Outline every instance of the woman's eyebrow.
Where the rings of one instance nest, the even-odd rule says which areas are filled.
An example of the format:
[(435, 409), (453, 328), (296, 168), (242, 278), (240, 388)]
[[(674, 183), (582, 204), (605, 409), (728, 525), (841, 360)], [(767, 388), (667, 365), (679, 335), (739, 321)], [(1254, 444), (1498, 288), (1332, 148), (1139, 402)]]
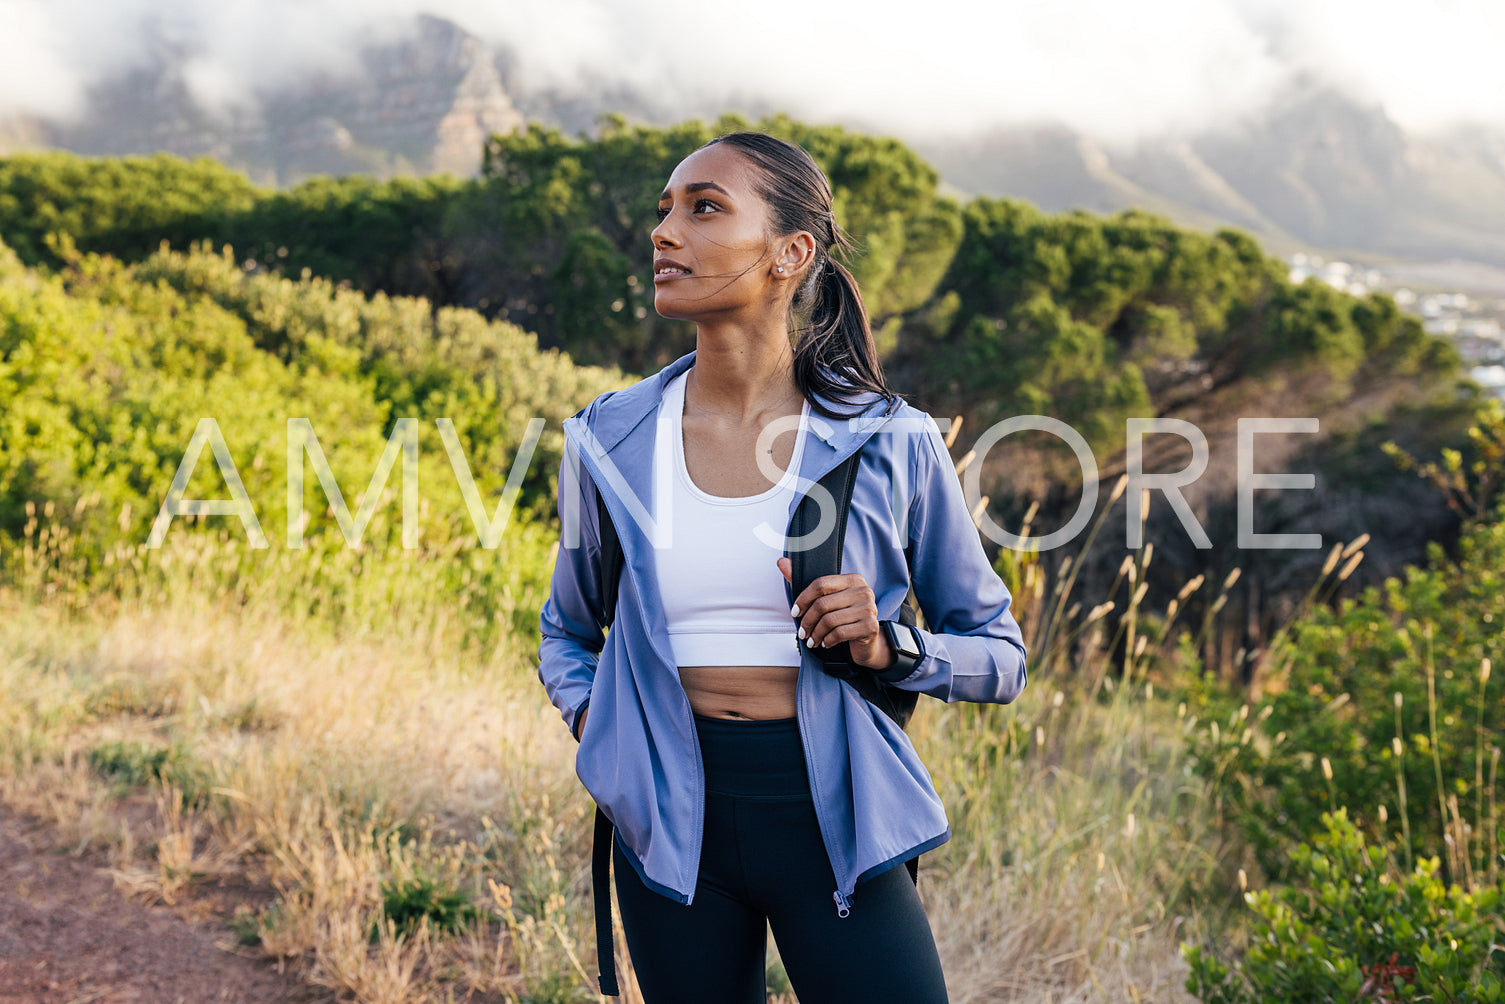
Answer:
[[(707, 190), (713, 190), (722, 194), (730, 198), (730, 193), (715, 182), (706, 181), (687, 184), (684, 189), (688, 195)], [(670, 193), (667, 188), (660, 196), (660, 202), (670, 197)]]

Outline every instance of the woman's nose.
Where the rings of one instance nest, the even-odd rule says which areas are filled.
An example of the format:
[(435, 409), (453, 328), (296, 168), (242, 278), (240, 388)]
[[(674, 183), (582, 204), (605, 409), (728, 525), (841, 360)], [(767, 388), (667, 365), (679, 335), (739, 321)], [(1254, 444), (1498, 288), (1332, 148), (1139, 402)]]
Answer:
[(651, 232), (650, 237), (654, 248), (678, 246), (677, 228), (673, 221), (672, 211), (669, 215), (665, 216)]

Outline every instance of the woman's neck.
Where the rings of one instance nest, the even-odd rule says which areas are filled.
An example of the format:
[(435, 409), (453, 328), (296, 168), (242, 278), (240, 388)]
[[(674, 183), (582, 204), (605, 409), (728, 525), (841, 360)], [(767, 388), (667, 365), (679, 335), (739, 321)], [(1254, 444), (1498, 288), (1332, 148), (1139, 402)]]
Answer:
[(697, 330), (695, 363), (687, 390), (686, 407), (711, 412), (731, 421), (749, 421), (770, 410), (782, 414), (798, 410), (803, 397), (794, 378), (794, 355), (786, 332), (781, 327), (756, 330), (701, 325)]

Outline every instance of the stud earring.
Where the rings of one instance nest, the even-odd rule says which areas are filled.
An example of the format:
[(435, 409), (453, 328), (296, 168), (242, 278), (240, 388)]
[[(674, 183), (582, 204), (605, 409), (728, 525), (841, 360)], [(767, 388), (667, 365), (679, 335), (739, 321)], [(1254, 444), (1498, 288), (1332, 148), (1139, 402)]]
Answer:
[(779, 266), (775, 268), (778, 273), (782, 273), (785, 271), (783, 267)]

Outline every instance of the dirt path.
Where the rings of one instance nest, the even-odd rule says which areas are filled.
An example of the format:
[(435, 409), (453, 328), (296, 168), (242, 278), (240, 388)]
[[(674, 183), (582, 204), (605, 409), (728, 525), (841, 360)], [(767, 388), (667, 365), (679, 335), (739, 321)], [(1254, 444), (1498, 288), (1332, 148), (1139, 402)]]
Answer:
[(219, 922), (191, 923), (169, 908), (142, 905), (117, 892), (111, 878), (96, 863), (49, 850), (46, 833), (0, 806), (0, 1004), (208, 1004), (212, 1002), (328, 1002), (329, 996), (307, 987), (291, 974), (279, 974), (271, 961), (234, 954), (233, 935)]

